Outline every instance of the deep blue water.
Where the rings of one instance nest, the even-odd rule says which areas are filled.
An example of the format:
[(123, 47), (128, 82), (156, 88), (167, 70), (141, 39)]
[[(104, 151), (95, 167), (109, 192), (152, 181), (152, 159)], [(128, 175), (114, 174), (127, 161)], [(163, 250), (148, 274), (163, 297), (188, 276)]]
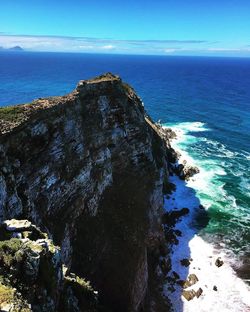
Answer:
[(250, 59), (244, 58), (171, 57), (157, 56), (88, 55), (84, 54), (46, 53), (7, 53), (0, 53), (0, 106), (28, 102), (35, 98), (68, 93), (74, 88), (80, 79), (86, 79), (109, 71), (119, 75), (134, 87), (143, 100), (148, 113), (155, 119), (183, 129), (186, 135), (186, 140), (180, 144), (182, 149), (188, 152), (208, 174), (204, 179), (206, 183), (206, 188), (201, 187), (197, 192), (201, 200), (209, 208), (210, 222), (203, 234), (209, 240), (219, 237), (227, 247), (237, 254), (250, 254), (250, 171), (249, 167), (250, 155)]
[(154, 119), (173, 122), (200, 121), (206, 123), (214, 130), (216, 138), (227, 144), (233, 149), (241, 148), (250, 152), (250, 59), (244, 58), (173, 57), (155, 56), (90, 55), (86, 54), (56, 53), (30, 53), (26, 52), (16, 53), (1, 52), (0, 57), (0, 106), (26, 102), (38, 97), (64, 94), (71, 91), (80, 79), (86, 79), (104, 72), (110, 71), (119, 75), (133, 86), (142, 98), (148, 111)]

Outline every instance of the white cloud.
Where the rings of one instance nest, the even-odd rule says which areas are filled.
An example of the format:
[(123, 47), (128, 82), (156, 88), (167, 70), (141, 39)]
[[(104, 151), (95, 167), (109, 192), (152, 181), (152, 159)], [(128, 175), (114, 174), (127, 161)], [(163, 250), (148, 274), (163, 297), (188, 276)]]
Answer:
[(37, 51), (87, 52), (93, 52), (97, 53), (112, 52), (130, 54), (158, 54), (191, 55), (249, 55), (250, 51), (250, 47), (240, 47), (236, 46), (234, 47), (224, 44), (225, 47), (221, 48), (222, 42), (209, 42), (202, 40), (121, 40), (102, 38), (81, 37), (59, 36), (49, 36), (43, 35), (39, 36), (27, 35), (13, 35), (0, 33), (0, 47), (9, 48), (15, 46), (20, 46), (26, 50)]
[(115, 49), (115, 46), (113, 45), (103, 45), (105, 46), (101, 46), (100, 48), (106, 50), (111, 50)]
[(208, 48), (207, 50), (211, 52), (237, 52), (239, 53), (250, 52), (250, 48)]
[(192, 45), (204, 43), (202, 40), (121, 40), (102, 38), (81, 37), (59, 36), (49, 36), (43, 35), (39, 36), (25, 35), (18, 35), (4, 34), (0, 33), (0, 46), (7, 48), (18, 45), (27, 50), (52, 51), (75, 51), (87, 52), (91, 51), (95, 52), (106, 51), (110, 51), (114, 50), (121, 53), (143, 53), (160, 54), (164, 53), (164, 48), (166, 53), (171, 53), (175, 51), (169, 47), (169, 44), (175, 44), (179, 45), (184, 44), (190, 44)]
[(178, 49), (170, 48), (166, 48), (168, 49), (164, 49), (165, 54), (166, 53), (170, 53), (170, 54), (175, 52), (179, 50)]
[(79, 45), (78, 47), (81, 49), (87, 49), (91, 50), (95, 48), (95, 46), (91, 45)]

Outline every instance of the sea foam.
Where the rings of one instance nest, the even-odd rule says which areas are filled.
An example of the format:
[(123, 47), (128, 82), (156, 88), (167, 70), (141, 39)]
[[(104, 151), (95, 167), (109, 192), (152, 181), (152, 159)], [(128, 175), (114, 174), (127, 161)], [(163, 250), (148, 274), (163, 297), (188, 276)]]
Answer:
[[(237, 208), (235, 197), (228, 195), (224, 188), (224, 184), (216, 178), (226, 175), (225, 169), (219, 163), (212, 159), (208, 160), (198, 159), (191, 157), (182, 147), (186, 148), (200, 140), (205, 141), (205, 138), (201, 137), (196, 138), (191, 132), (204, 132), (210, 130), (202, 123), (197, 122), (193, 123), (181, 123), (174, 125), (165, 125), (171, 127), (177, 133), (177, 138), (171, 142), (172, 146), (182, 154), (178, 162), (181, 163), (185, 160), (189, 164), (198, 166), (201, 171), (187, 182), (181, 180), (175, 175), (170, 177), (170, 182), (176, 184), (176, 191), (165, 199), (165, 207), (166, 211), (170, 211), (187, 207), (191, 211), (188, 215), (184, 217), (174, 227), (182, 232), (182, 236), (178, 238), (179, 244), (172, 247), (172, 270), (169, 274), (169, 277), (174, 271), (179, 275), (181, 279), (186, 280), (188, 275), (194, 273), (198, 277), (199, 281), (187, 290), (192, 289), (196, 291), (200, 288), (204, 291), (201, 296), (188, 301), (182, 296), (182, 290), (181, 286), (175, 285), (175, 291), (170, 290), (167, 282), (164, 288), (164, 292), (170, 299), (176, 312), (184, 311), (185, 312), (197, 311), (201, 312), (220, 311), (250, 311), (250, 289), (246, 283), (238, 277), (232, 267), (235, 263), (236, 259), (231, 251), (226, 249), (226, 245), (224, 241), (218, 241), (214, 242), (206, 235), (202, 236), (197, 229), (195, 219), (199, 210), (201, 205), (208, 210), (216, 201), (229, 202), (233, 209)], [(188, 268), (181, 265), (180, 260), (188, 258), (193, 260)], [(226, 150), (226, 146), (220, 146), (225, 157), (231, 157), (232, 153)], [(222, 257), (224, 264), (220, 267), (215, 266), (215, 262), (218, 257)], [(207, 142), (218, 147), (218, 143)], [(218, 204), (218, 210), (221, 206)]]

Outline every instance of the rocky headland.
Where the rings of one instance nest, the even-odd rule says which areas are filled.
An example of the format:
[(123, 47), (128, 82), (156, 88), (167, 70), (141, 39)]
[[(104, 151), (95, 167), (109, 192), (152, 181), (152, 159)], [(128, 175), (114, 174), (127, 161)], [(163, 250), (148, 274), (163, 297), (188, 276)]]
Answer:
[(145, 111), (142, 102), (133, 89), (118, 77), (108, 73), (91, 80), (81, 81), (73, 92), (64, 96), (38, 99), (31, 103), (0, 109), (0, 224), (0, 305), (2, 311), (168, 311), (170, 302), (162, 295), (163, 278), (157, 270), (167, 273), (171, 266), (169, 248), (179, 234), (172, 231), (174, 221), (189, 211), (183, 210), (164, 214), (163, 205), (164, 197), (175, 187), (168, 182), (168, 175), (177, 174), (183, 179), (189, 179), (198, 169), (175, 163), (179, 155), (170, 147), (170, 140), (175, 134), (152, 121)]

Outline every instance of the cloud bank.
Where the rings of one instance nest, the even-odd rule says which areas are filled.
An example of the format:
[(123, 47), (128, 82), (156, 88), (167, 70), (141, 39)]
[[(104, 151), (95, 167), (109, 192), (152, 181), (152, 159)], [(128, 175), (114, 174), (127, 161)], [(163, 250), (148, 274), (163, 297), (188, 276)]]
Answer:
[(20, 46), (26, 50), (35, 51), (77, 52), (102, 53), (144, 54), (177, 55), (208, 55), (245, 54), (250, 55), (250, 50), (249, 46), (241, 47), (224, 46), (221, 42), (211, 42), (204, 40), (132, 40), (124, 40), (104, 38), (80, 37), (61, 36), (33, 35), (14, 35), (0, 32), (0, 47), (7, 48), (15, 46)]

